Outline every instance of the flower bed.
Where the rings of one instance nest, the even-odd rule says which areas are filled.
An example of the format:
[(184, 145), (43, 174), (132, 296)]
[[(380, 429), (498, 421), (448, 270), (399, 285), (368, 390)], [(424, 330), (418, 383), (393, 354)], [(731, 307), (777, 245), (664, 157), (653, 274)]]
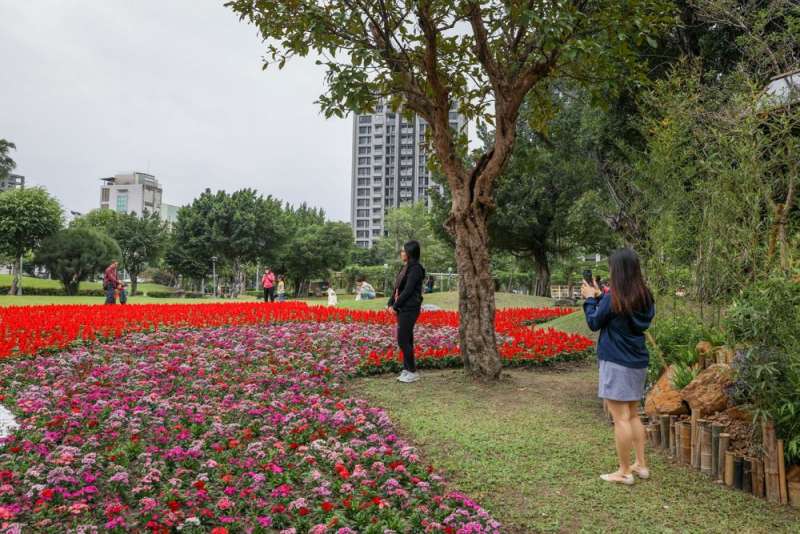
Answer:
[[(228, 304), (115, 306), (44, 306), (0, 309), (0, 400), (15, 412), (20, 428), (0, 441), (0, 533), (12, 533), (22, 529), (91, 532), (98, 530), (247, 532), (278, 531), (287, 533), (420, 532), (470, 533), (499, 532), (500, 525), (466, 496), (447, 490), (435, 469), (421, 464), (414, 449), (395, 436), (386, 412), (346, 396), (342, 384), (347, 376), (397, 370), (401, 359), (394, 346), (393, 314), (287, 304)], [(507, 364), (536, 364), (582, 355), (591, 343), (587, 338), (526, 326), (571, 312), (560, 308), (498, 311), (497, 326), (501, 355)], [(458, 315), (452, 312), (422, 313), (415, 335), (421, 367), (458, 366)], [(23, 365), (8, 356), (38, 354)]]
[[(359, 362), (361, 349), (378, 350), (374, 342), (386, 335), (387, 326), (329, 321), (217, 327), (131, 334), (115, 340), (77, 347), (59, 354), (44, 354), (19, 366), (19, 360), (0, 361), (0, 383), (6, 403), (17, 413), (20, 429), (0, 442), (0, 532), (39, 531), (95, 532), (98, 528), (120, 531), (259, 532), (273, 529), (287, 533), (422, 532), (470, 533), (499, 532), (500, 526), (482, 509), (461, 494), (449, 492), (434, 469), (421, 463), (415, 450), (395, 435), (385, 411), (346, 396), (341, 383)], [(421, 326), (420, 339), (424, 344), (441, 335), (435, 327)]]
[[(204, 328), (228, 325), (246, 325), (291, 321), (364, 323), (389, 326), (395, 325), (395, 315), (384, 311), (364, 311), (311, 306), (301, 303), (252, 303), (143, 305), (129, 306), (78, 305), (14, 307), (0, 308), (0, 358), (18, 354), (35, 354), (43, 350), (63, 349), (76, 342), (117, 338), (126, 333), (180, 327)], [(528, 325), (549, 320), (573, 312), (563, 308), (500, 309), (496, 316), (496, 326), (499, 336), (501, 355), (508, 364), (533, 364), (556, 358), (572, 357), (589, 349), (593, 343), (583, 336), (566, 334), (555, 330), (533, 330)], [(452, 331), (442, 343), (421, 344), (420, 349), (421, 367), (439, 367), (459, 365), (457, 339)], [(392, 371), (400, 357), (391, 344), (364, 354), (370, 358), (364, 362), (364, 372)], [(454, 311), (422, 312), (418, 325), (457, 329), (460, 317)]]

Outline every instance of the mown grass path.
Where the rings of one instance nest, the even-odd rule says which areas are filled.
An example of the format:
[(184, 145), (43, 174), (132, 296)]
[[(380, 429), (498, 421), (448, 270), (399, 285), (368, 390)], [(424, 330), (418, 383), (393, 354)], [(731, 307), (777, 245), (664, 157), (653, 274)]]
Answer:
[(419, 383), (404, 387), (389, 377), (359, 380), (352, 386), (355, 394), (364, 395), (386, 409), (407, 438), (418, 444), (427, 460), (448, 472), (451, 481), (484, 505), (504, 525), (504, 532), (650, 532), (771, 532), (800, 532), (800, 513), (716, 485), (695, 471), (674, 465), (661, 453), (651, 455), (654, 478), (631, 487), (612, 486), (598, 479), (598, 474), (615, 469), (612, 429), (603, 418), (600, 404), (596, 396), (596, 366), (590, 364), (560, 370), (510, 371), (501, 383), (487, 387), (466, 379), (461, 371), (427, 372)]

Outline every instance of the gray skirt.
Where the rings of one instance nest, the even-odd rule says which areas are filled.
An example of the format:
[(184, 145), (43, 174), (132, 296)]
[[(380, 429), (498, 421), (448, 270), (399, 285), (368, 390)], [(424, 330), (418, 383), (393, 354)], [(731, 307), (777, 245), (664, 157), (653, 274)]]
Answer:
[(599, 360), (599, 379), (598, 396), (605, 399), (624, 402), (639, 401), (642, 399), (647, 375), (647, 368), (630, 368), (605, 360)]

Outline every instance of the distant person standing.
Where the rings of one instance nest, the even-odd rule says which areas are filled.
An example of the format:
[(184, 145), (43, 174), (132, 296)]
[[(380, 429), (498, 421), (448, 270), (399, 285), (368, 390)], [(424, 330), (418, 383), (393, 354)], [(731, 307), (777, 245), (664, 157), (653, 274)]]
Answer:
[(123, 305), (127, 303), (127, 289), (125, 284), (123, 283), (119, 283), (118, 289), (119, 297), (119, 302), (122, 306)]
[(420, 314), (423, 298), (423, 283), (425, 279), (425, 269), (420, 263), (420, 244), (416, 241), (408, 241), (400, 252), (401, 258), (404, 264), (396, 278), (393, 291), (387, 306), (396, 313), (398, 322), (397, 333), (398, 344), (403, 354), (403, 370), (398, 380), (404, 383), (412, 383), (419, 379), (417, 372), (414, 351), (414, 342), (413, 333), (415, 324)]
[(113, 261), (104, 271), (103, 286), (106, 296), (105, 304), (116, 304), (116, 291), (119, 283), (117, 269), (118, 264), (117, 261)]
[(262, 277), (261, 282), (264, 292), (264, 302), (271, 302), (275, 300), (275, 295), (274, 288), (276, 280), (275, 274), (269, 269), (271, 268), (266, 268)]
[(286, 298), (285, 279), (283, 275), (278, 276), (277, 288), (277, 301), (284, 302)]

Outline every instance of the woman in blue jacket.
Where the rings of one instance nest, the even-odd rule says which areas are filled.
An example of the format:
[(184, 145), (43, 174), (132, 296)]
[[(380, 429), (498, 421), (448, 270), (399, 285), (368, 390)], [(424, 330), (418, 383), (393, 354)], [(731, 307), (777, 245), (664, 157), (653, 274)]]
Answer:
[[(650, 325), (655, 313), (654, 299), (643, 278), (638, 256), (627, 248), (613, 253), (609, 260), (610, 280), (610, 290), (606, 294), (599, 288), (584, 281), (580, 292), (585, 299), (584, 310), (589, 329), (600, 332), (597, 348), (599, 364), (599, 381), (598, 396), (606, 400), (614, 421), (614, 432), (620, 469), (613, 473), (601, 475), (602, 480), (629, 485), (634, 484), (634, 474), (643, 479), (650, 478), (644, 453), (646, 433), (639, 417), (639, 407), (643, 395), (649, 359), (644, 333)], [(631, 448), (635, 453), (636, 460), (634, 464), (629, 463)]]

